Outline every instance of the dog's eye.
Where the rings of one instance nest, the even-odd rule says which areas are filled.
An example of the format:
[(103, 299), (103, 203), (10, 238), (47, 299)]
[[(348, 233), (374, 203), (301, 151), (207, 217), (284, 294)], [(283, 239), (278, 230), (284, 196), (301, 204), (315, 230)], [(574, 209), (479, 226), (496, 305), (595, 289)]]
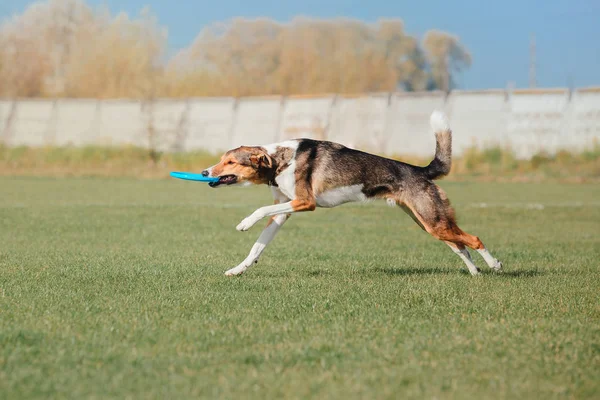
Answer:
[(227, 165), (232, 165), (233, 163), (233, 161), (229, 160), (231, 161), (227, 161), (226, 164)]

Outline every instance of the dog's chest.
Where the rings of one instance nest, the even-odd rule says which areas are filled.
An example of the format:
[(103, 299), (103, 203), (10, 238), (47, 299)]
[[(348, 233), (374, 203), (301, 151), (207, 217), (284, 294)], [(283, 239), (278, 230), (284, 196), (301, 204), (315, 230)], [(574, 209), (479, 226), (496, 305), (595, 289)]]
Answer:
[(296, 198), (296, 179), (295, 175), (296, 167), (296, 162), (295, 158), (298, 145), (298, 141), (292, 140), (263, 146), (271, 157), (280, 165), (285, 165), (285, 168), (279, 172), (275, 179), (275, 182), (280, 192), (292, 201)]
[(316, 196), (316, 202), (319, 207), (329, 208), (350, 202), (360, 202), (365, 201), (368, 199), (362, 191), (363, 185), (359, 184), (357, 185), (346, 186), (328, 190), (321, 193)]
[(275, 181), (280, 191), (287, 197), (291, 200), (294, 200), (296, 197), (296, 189), (295, 166), (296, 162), (293, 159), (286, 168), (276, 177)]

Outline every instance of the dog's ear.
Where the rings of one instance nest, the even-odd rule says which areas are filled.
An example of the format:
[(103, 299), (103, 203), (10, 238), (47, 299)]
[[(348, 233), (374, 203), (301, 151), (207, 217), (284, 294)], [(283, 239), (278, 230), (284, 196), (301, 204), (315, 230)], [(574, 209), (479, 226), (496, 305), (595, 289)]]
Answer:
[(262, 168), (272, 168), (273, 164), (272, 158), (267, 154), (264, 152), (259, 152), (261, 153), (251, 155), (250, 158), (250, 162), (252, 166), (253, 167), (257, 169)]

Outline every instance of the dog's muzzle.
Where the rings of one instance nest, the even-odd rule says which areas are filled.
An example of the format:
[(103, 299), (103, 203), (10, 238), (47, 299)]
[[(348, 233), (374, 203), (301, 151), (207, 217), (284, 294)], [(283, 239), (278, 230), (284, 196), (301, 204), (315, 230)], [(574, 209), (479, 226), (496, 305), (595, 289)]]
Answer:
[[(215, 182), (211, 182), (210, 181), (209, 186), (214, 188), (215, 187), (222, 185), (231, 185), (236, 183), (237, 181), (237, 176), (233, 175), (225, 175), (219, 177), (219, 181)], [(204, 171), (203, 174), (204, 176)]]

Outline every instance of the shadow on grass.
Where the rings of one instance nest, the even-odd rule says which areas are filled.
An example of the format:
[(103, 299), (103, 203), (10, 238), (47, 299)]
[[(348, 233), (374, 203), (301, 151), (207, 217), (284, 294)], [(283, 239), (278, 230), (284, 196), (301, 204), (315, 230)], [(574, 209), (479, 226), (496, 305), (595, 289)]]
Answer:
[(307, 275), (313, 277), (330, 275), (332, 274), (329, 271), (325, 270), (311, 270), (307, 272)]
[[(470, 275), (466, 269), (452, 270), (454, 269), (430, 268), (414, 268), (410, 269), (394, 268), (375, 268), (368, 271), (382, 273), (389, 275), (401, 276), (422, 275), (455, 274)], [(528, 270), (504, 271), (500, 273), (497, 273), (488, 269), (482, 269), (482, 275), (495, 275), (499, 277), (514, 278), (529, 278), (543, 275), (543, 272), (536, 270)]]
[(414, 268), (410, 269), (396, 268), (384, 268), (378, 267), (367, 271), (372, 272), (383, 273), (389, 275), (398, 275), (402, 276), (419, 275), (449, 274), (459, 273), (462, 272), (466, 273), (466, 271), (458, 270), (459, 271), (454, 270), (437, 268)]
[(516, 270), (512, 271), (508, 270), (510, 271), (504, 271), (500, 273), (494, 273), (492, 272), (493, 275), (498, 275), (499, 277), (522, 278), (527, 278), (539, 276), (544, 275), (544, 273), (540, 271), (536, 270)]
[[(434, 267), (414, 268), (374, 267), (376, 268), (367, 268), (354, 270), (353, 274), (365, 275), (378, 274), (384, 274), (392, 276), (412, 276), (435, 275), (459, 275), (470, 276), (470, 273), (465, 269), (439, 268)], [(499, 278), (530, 278), (543, 275), (545, 273), (537, 270), (527, 270), (505, 271), (499, 273), (486, 269), (481, 269), (482, 276), (496, 276)], [(314, 270), (302, 271), (301, 274), (310, 277), (325, 277), (334, 275), (333, 271), (328, 269), (312, 269)], [(271, 273), (262, 271), (262, 275), (272, 278), (286, 276), (284, 272)]]
[[(423, 275), (446, 274), (451, 274), (463, 272), (468, 275), (468, 272), (459, 270), (455, 271), (438, 268), (417, 268), (411, 269), (393, 268), (391, 267), (387, 268), (377, 267), (375, 268), (367, 268), (355, 270), (354, 269), (353, 274), (364, 275), (378, 274), (383, 273), (389, 275), (409, 276), (410, 275)], [(306, 272), (306, 275), (313, 277), (317, 277), (328, 276), (332, 274), (329, 270), (312, 270)]]

